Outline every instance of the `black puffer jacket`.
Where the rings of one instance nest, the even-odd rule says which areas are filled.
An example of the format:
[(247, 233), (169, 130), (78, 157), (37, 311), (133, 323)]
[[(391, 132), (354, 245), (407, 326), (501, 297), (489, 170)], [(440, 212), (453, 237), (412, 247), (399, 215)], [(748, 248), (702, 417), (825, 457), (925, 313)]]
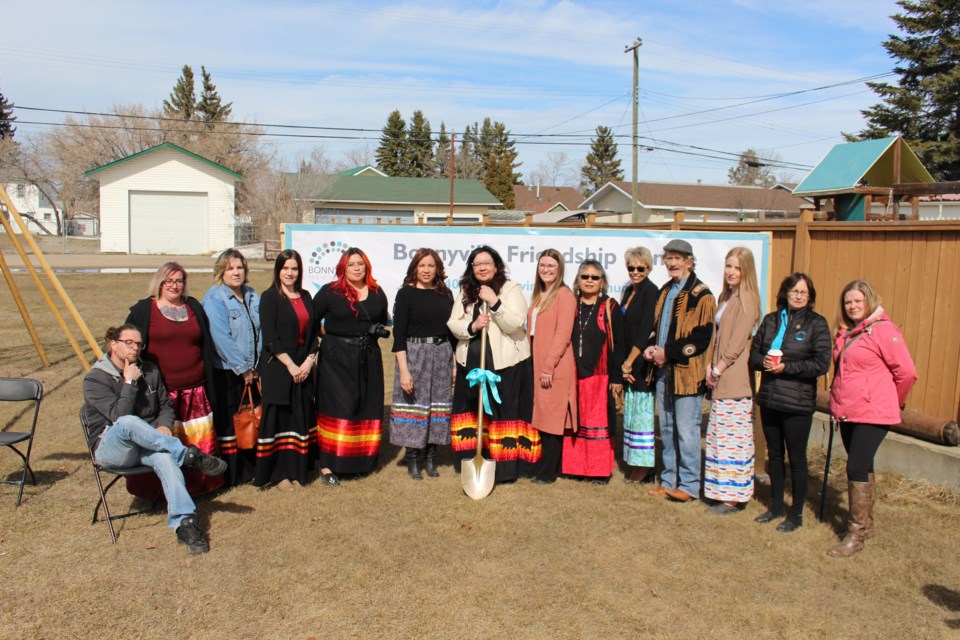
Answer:
[(831, 337), (827, 321), (820, 315), (808, 308), (788, 312), (788, 326), (782, 345), (784, 371), (780, 374), (774, 374), (764, 371), (762, 362), (779, 329), (781, 309), (766, 315), (763, 319), (753, 341), (750, 356), (750, 368), (761, 372), (761, 385), (756, 397), (759, 406), (789, 413), (802, 414), (813, 414), (816, 408), (816, 379), (829, 370), (831, 358)]

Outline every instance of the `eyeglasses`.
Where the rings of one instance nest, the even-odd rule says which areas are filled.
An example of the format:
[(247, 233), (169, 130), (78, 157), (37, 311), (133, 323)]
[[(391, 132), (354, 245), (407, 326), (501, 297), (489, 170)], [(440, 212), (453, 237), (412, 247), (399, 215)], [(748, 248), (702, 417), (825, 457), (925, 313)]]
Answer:
[(793, 297), (802, 298), (809, 297), (809, 292), (807, 291), (792, 289), (787, 292), (788, 295)]
[(559, 269), (559, 265), (541, 264), (539, 266), (538, 264), (538, 269), (544, 270), (547, 271), (555, 271)]
[(645, 266), (627, 266), (627, 271), (633, 273), (633, 272), (646, 273), (649, 269)]
[(145, 343), (141, 342), (132, 340), (127, 340), (118, 340), (116, 341), (122, 343), (129, 348), (135, 348), (142, 349)]
[(582, 280), (587, 281), (598, 281), (604, 277), (600, 275), (588, 274), (582, 274), (578, 277)]
[(494, 265), (494, 261), (486, 261), (482, 262), (473, 262), (471, 266), (474, 268), (483, 267), (490, 267)]
[(183, 279), (175, 279), (169, 278), (162, 281), (163, 285), (169, 288), (178, 287), (184, 286), (185, 282)]

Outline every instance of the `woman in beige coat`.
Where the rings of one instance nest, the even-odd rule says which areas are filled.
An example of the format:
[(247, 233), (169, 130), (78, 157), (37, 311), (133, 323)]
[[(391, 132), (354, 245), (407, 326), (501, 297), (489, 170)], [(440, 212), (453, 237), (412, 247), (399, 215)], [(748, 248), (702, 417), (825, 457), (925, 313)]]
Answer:
[(546, 249), (539, 256), (533, 294), (527, 317), (527, 324), (533, 360), (534, 400), (532, 426), (539, 431), (542, 444), (542, 458), (532, 483), (547, 484), (555, 482), (560, 470), (564, 429), (576, 430), (577, 420), (576, 389), (576, 368), (571, 346), (571, 340), (577, 307), (575, 296), (564, 282), (564, 259), (556, 249)]
[(737, 513), (753, 494), (754, 457), (752, 389), (748, 364), (751, 338), (760, 317), (759, 294), (754, 259), (749, 249), (737, 246), (729, 251), (725, 259), (723, 291), (719, 297), (715, 320), (716, 329), (711, 347), (710, 365), (705, 376), (707, 387), (713, 391), (705, 444), (704, 497), (717, 502), (710, 509), (713, 514), (722, 515)]

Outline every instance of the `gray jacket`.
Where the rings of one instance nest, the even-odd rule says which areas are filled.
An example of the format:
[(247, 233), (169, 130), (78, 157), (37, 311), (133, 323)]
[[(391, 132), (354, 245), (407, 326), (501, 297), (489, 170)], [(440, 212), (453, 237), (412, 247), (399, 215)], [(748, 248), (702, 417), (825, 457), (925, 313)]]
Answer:
[(134, 384), (126, 384), (121, 373), (106, 353), (84, 377), (82, 387), (85, 404), (83, 408), (84, 420), (88, 427), (90, 446), (95, 450), (105, 429), (116, 422), (121, 416), (134, 415), (154, 426), (172, 426), (176, 418), (173, 406), (156, 365), (148, 361), (140, 361), (142, 377)]

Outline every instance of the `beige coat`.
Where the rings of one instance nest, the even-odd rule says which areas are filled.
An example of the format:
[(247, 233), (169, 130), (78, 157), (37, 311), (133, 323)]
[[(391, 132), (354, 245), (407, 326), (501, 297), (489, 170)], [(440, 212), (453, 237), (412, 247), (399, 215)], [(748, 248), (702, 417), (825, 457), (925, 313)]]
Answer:
[[(578, 424), (576, 387), (577, 375), (571, 341), (577, 310), (576, 298), (568, 287), (562, 287), (549, 307), (539, 312), (536, 320), (532, 351), (533, 357), (534, 403), (532, 425), (540, 431), (561, 436), (565, 429), (576, 430)], [(552, 374), (552, 386), (548, 389), (541, 388), (540, 379), (543, 373)], [(531, 326), (532, 308), (528, 312), (527, 326)]]
[[(491, 313), (491, 322), (488, 329), (488, 339), (494, 362), (493, 369), (500, 370), (517, 364), (531, 355), (529, 345), (524, 328), (526, 317), (527, 303), (518, 283), (508, 280), (503, 286), (499, 295), (501, 303), (497, 311)], [(457, 296), (447, 325), (451, 332), (459, 341), (455, 352), (456, 360), (460, 365), (465, 366), (470, 338), (469, 327), (473, 317), (474, 304), (469, 305), (465, 311), (462, 290)]]
[(722, 361), (726, 366), (712, 394), (713, 399), (724, 399), (747, 398), (753, 395), (748, 364), (752, 335), (759, 321), (757, 298), (751, 294), (745, 294), (741, 304), (739, 292), (731, 295), (726, 301), (726, 305), (711, 345), (711, 365), (715, 367)]

